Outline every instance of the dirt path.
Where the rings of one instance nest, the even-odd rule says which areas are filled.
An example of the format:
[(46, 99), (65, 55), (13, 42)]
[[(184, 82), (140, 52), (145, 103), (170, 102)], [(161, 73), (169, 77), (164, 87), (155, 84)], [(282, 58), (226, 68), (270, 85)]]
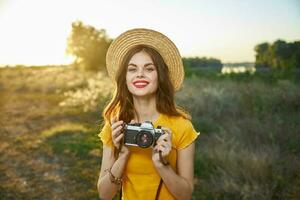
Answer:
[(77, 187), (69, 187), (73, 184), (74, 186), (76, 182), (68, 177), (66, 172), (73, 161), (67, 157), (54, 155), (52, 150), (48, 146), (43, 144), (43, 141), (40, 135), (41, 132), (58, 123), (66, 123), (72, 120), (62, 115), (53, 115), (58, 103), (57, 97), (51, 99), (51, 95), (47, 95), (40, 93), (21, 93), (10, 91), (5, 91), (0, 94), (1, 98), (0, 103), (0, 172), (0, 199), (80, 199), (75, 196)]

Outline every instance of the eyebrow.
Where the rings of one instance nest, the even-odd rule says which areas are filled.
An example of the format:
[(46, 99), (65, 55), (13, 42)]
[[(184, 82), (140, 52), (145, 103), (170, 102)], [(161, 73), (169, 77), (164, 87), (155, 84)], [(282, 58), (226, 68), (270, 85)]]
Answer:
[[(133, 63), (129, 63), (128, 66), (132, 66), (137, 67), (137, 65)], [(143, 66), (146, 67), (150, 65), (155, 65), (152, 63), (147, 63)]]

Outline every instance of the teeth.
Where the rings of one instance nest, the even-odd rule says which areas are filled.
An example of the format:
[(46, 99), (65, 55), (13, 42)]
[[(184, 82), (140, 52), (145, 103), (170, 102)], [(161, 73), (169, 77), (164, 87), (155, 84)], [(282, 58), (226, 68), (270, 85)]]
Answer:
[(135, 85), (140, 86), (144, 86), (148, 84), (146, 83), (135, 83)]

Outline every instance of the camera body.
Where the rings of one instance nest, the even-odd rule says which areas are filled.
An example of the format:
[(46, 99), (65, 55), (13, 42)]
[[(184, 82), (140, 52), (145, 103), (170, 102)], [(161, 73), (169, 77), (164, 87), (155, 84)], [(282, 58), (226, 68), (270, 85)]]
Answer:
[(137, 146), (143, 148), (147, 148), (155, 145), (157, 140), (160, 136), (164, 134), (164, 132), (160, 127), (156, 128), (155, 129), (152, 123), (148, 121), (147, 121), (143, 123), (139, 123), (125, 124), (124, 127), (124, 144), (130, 146)]

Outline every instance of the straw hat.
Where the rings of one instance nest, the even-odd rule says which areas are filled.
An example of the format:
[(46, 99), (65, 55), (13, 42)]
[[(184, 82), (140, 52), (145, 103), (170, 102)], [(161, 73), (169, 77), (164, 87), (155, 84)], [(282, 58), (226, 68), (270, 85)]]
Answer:
[(108, 73), (111, 79), (115, 81), (115, 76), (117, 71), (120, 66), (121, 62), (128, 51), (133, 47), (139, 45), (146, 45), (151, 47), (160, 53), (160, 54), (169, 68), (170, 78), (175, 90), (175, 91), (179, 90), (183, 81), (184, 75), (184, 71), (181, 57), (179, 52), (177, 48), (173, 42), (166, 36), (159, 32), (153, 30), (140, 28), (129, 30), (123, 33), (114, 40), (111, 44), (107, 52), (106, 59), (106, 65)]

